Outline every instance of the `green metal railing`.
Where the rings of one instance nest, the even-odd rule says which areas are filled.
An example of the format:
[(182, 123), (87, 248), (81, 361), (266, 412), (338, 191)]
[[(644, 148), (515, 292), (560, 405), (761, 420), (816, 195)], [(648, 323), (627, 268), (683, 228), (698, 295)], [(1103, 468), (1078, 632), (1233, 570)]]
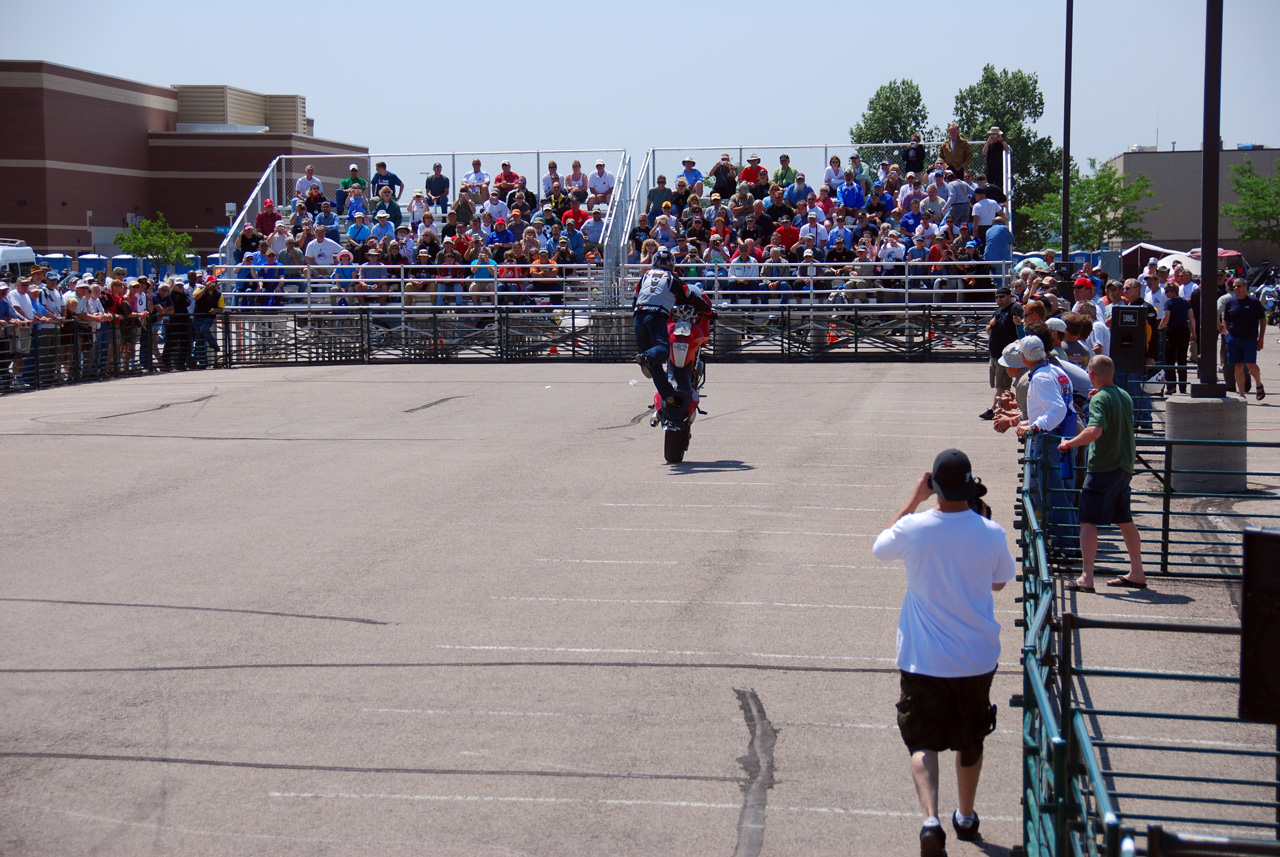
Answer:
[[(1123, 692), (1141, 698), (1140, 688), (1151, 682), (1206, 688), (1197, 695), (1214, 698), (1212, 690), (1240, 682), (1233, 661), (1223, 672), (1115, 668), (1088, 664), (1083, 656), (1083, 632), (1106, 631), (1189, 639), (1189, 635), (1239, 637), (1239, 625), (1106, 620), (1059, 612), (1053, 572), (1075, 570), (1058, 563), (1044, 532), (1045, 490), (1032, 495), (1029, 462), (1024, 455), (1019, 510), (1023, 574), (1023, 690), (1010, 702), (1023, 710), (1023, 843), (1014, 853), (1042, 857), (1073, 855), (1136, 855), (1145, 835), (1149, 854), (1278, 854), (1280, 841), (1197, 835), (1204, 828), (1231, 832), (1255, 830), (1280, 838), (1280, 751), (1264, 745), (1115, 737), (1110, 727), (1119, 717), (1145, 723), (1202, 723), (1222, 730), (1239, 723), (1233, 704), (1210, 706), (1210, 711), (1162, 710), (1158, 704), (1144, 709), (1092, 704), (1093, 692), (1123, 683)], [(1155, 478), (1157, 489), (1134, 494), (1160, 498), (1159, 510), (1145, 510), (1144, 538), (1156, 542), (1150, 575), (1220, 579), (1241, 576), (1242, 551), (1235, 532), (1199, 525), (1195, 518), (1270, 520), (1280, 514), (1179, 508), (1179, 501), (1276, 500), (1274, 491), (1243, 494), (1177, 493), (1172, 487), (1174, 470), (1172, 450), (1177, 444), (1230, 443), (1143, 439), (1139, 447), (1162, 466), (1149, 466), (1134, 480)], [(1161, 646), (1145, 637), (1125, 641), (1134, 650), (1181, 651), (1183, 646)], [(1216, 548), (1198, 564), (1213, 563), (1211, 570), (1194, 570), (1194, 554), (1208, 543)], [(1275, 449), (1280, 443), (1237, 443), (1261, 450)], [(1160, 824), (1200, 830), (1167, 833)], [(1139, 823), (1154, 823), (1145, 834), (1135, 827)], [(1275, 475), (1251, 470), (1250, 477)]]

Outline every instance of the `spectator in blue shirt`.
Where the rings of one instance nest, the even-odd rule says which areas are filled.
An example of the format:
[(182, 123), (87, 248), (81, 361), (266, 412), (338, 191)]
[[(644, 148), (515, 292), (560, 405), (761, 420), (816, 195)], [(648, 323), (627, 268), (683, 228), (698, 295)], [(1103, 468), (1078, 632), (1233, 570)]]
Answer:
[(683, 176), (691, 192), (696, 193), (700, 198), (703, 193), (703, 174), (694, 168), (696, 161), (692, 158), (685, 158), (683, 161), (684, 171), (678, 175)]
[(382, 210), (377, 213), (377, 222), (371, 231), (372, 236), (380, 243), (385, 240), (390, 240), (394, 238), (395, 234), (395, 226), (391, 223), (391, 219), (389, 214), (386, 210)]
[(857, 181), (854, 172), (846, 169), (844, 176), (844, 182), (836, 188), (835, 194), (837, 203), (846, 208), (846, 214), (855, 210), (860, 210), (865, 207), (866, 202), (861, 183)]
[(603, 207), (597, 206), (592, 212), (592, 217), (582, 226), (582, 232), (587, 249), (599, 249), (602, 236), (604, 223), (603, 218)]
[(575, 259), (579, 263), (584, 262), (585, 254), (584, 237), (582, 231), (577, 229), (575, 221), (569, 219), (564, 224), (564, 231), (562, 237), (568, 239), (569, 248)]
[(783, 194), (784, 200), (794, 208), (798, 202), (807, 201), (809, 193), (816, 190), (806, 185), (805, 177), (803, 173), (798, 173), (794, 182), (786, 187)]
[[(1012, 261), (1012, 252), (1013, 236), (1007, 225), (1007, 220), (1003, 214), (999, 214), (994, 218), (994, 222), (987, 230), (983, 252), (983, 261), (999, 263)], [(1002, 275), (997, 273), (994, 284), (996, 288), (1007, 284)], [(993, 273), (998, 270), (993, 266)]]
[(358, 212), (352, 217), (352, 222), (347, 231), (347, 236), (350, 242), (354, 245), (362, 245), (371, 235), (371, 231), (369, 227), (365, 222), (366, 218), (364, 212)]
[(326, 201), (321, 204), (321, 210), (313, 217), (313, 225), (324, 225), (328, 231), (338, 235), (338, 216), (333, 210), (330, 202)]
[(370, 190), (373, 197), (378, 197), (383, 187), (390, 187), (397, 203), (406, 187), (396, 174), (388, 172), (386, 163), (381, 161), (375, 165), (375, 172), (370, 181)]

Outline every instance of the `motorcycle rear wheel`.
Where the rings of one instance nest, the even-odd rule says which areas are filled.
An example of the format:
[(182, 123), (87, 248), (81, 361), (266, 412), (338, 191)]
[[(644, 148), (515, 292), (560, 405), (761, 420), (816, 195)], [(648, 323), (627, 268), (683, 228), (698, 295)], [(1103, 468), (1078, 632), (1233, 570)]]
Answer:
[(669, 463), (681, 463), (688, 447), (690, 436), (690, 430), (687, 425), (677, 430), (664, 430), (664, 458)]

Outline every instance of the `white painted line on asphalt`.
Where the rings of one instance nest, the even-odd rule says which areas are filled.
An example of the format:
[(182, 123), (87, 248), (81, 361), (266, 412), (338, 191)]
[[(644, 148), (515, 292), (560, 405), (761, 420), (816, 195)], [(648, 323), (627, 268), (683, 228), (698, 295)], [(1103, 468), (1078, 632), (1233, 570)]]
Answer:
[[(478, 716), (499, 717), (560, 718), (640, 721), (663, 723), (684, 722), (717, 725), (730, 724), (741, 725), (742, 720), (738, 718), (683, 717), (672, 715), (646, 715), (630, 713), (602, 713), (486, 710), (464, 709), (412, 709), (390, 708), (362, 708), (361, 712), (429, 716), (474, 717)], [(867, 730), (897, 730), (897, 723), (860, 723), (777, 720), (774, 725), (798, 728), (860, 729)], [(1021, 730), (1010, 729), (996, 729), (997, 734), (1021, 735)]]
[[(767, 487), (783, 485), (798, 487), (826, 487), (859, 489), (864, 488), (891, 488), (902, 487), (898, 485), (878, 484), (828, 483), (774, 482), (720, 481), (692, 481), (680, 480), (678, 484), (682, 486), (763, 486)], [(648, 480), (648, 484), (658, 484), (667, 485), (671, 484), (671, 480)]]
[(782, 653), (732, 652), (692, 650), (664, 650), (621, 648), (572, 647), (548, 647), (459, 645), (439, 644), (432, 648), (447, 650), (538, 652), (588, 654), (632, 654), (666, 656), (732, 657), (737, 658), (745, 657), (771, 659), (895, 663), (895, 658), (852, 656), (786, 654)]
[(577, 530), (616, 532), (698, 533), (707, 533), (745, 535), (749, 534), (760, 535), (785, 535), (875, 538), (877, 534), (840, 533), (822, 532), (792, 531), (742, 530), (691, 528), (640, 527), (578, 527)]
[(539, 558), (535, 561), (542, 562), (585, 564), (614, 564), (637, 565), (679, 565), (681, 561), (640, 560), (583, 559)]
[(157, 831), (171, 834), (218, 837), (233, 837), (315, 843), (333, 843), (339, 840), (288, 836), (227, 830), (211, 830), (184, 827), (153, 822), (122, 819), (20, 801), (5, 800), (0, 803), (64, 816), (68, 818)]
[[(562, 798), (527, 796), (463, 795), (401, 794), (389, 793), (337, 793), (269, 792), (268, 796), (274, 798), (313, 800), (391, 800), (421, 802), (562, 804), (584, 804), (606, 806), (624, 806), (687, 809), (709, 809), (741, 811), (742, 803), (712, 803), (708, 802), (591, 798)], [(897, 811), (836, 807), (818, 807), (769, 805), (769, 811), (816, 813), (870, 817), (919, 818), (919, 811)], [(984, 820), (1012, 823), (1022, 822), (1020, 817), (1002, 816), (983, 816)]]
[[(491, 600), (502, 601), (566, 603), (605, 604), (640, 604), (685, 606), (692, 605), (802, 609), (901, 611), (901, 604), (885, 606), (823, 603), (752, 601), (726, 601), (691, 599), (643, 599), (521, 596), (490, 596)], [(1023, 615), (1023, 610), (996, 610), (1000, 614)]]
[(855, 512), (888, 513), (893, 510), (877, 508), (841, 507), (825, 506), (787, 506), (763, 504), (679, 504), (657, 503), (602, 503), (601, 506), (608, 507), (643, 508), (713, 508), (736, 509), (756, 509), (776, 511), (806, 510)]
[(1093, 735), (1094, 740), (1127, 741), (1180, 745), (1189, 744), (1212, 747), (1260, 750), (1273, 750), (1275, 746), (1274, 742), (1258, 743), (1224, 741), (1193, 739), (1187, 738), (1120, 735)]
[[(674, 561), (654, 560), (622, 560), (600, 559), (550, 558), (535, 558), (536, 562), (582, 564), (658, 565), (675, 565), (701, 567), (764, 567), (774, 569), (781, 569), (784, 564), (775, 562), (744, 562), (689, 560)], [(795, 568), (818, 568), (856, 570), (892, 570), (901, 571), (903, 567), (894, 565), (863, 565), (804, 563), (794, 563)]]

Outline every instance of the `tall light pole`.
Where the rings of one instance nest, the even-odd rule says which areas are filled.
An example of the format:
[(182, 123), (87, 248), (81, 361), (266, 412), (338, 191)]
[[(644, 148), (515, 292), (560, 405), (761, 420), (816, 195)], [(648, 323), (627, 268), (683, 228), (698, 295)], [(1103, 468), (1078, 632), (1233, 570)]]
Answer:
[(1064, 262), (1070, 262), (1070, 187), (1072, 76), (1073, 34), (1074, 0), (1066, 0), (1065, 66), (1064, 85), (1064, 120), (1063, 143), (1062, 182), (1061, 198), (1062, 202), (1062, 222), (1061, 226), (1062, 258)]
[(1213, 310), (1217, 302), (1219, 178), (1223, 0), (1207, 0), (1202, 152), (1201, 298), (1197, 321), (1200, 352), (1198, 364), (1198, 384), (1191, 385), (1191, 396), (1195, 398), (1217, 398), (1224, 395), (1225, 389), (1217, 377), (1217, 313)]

